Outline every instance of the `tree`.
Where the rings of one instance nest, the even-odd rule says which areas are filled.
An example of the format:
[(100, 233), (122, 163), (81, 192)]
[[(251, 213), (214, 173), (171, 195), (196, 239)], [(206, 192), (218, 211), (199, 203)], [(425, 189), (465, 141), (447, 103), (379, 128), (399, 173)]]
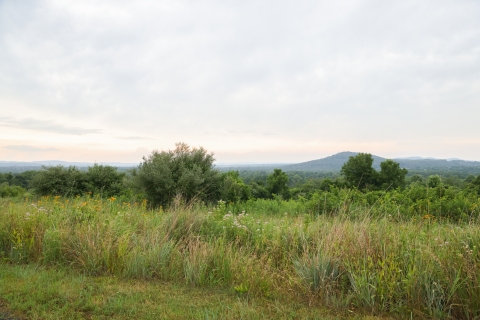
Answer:
[(424, 183), (424, 179), (421, 175), (417, 174), (414, 174), (410, 179), (410, 183), (418, 183), (422, 184)]
[(116, 168), (111, 166), (107, 166), (95, 164), (93, 167), (89, 167), (86, 173), (86, 189), (92, 193), (92, 195), (98, 195), (108, 197), (119, 194), (122, 189), (122, 179), (126, 175), (122, 173), (118, 173)]
[(470, 181), (467, 185), (467, 190), (473, 191), (479, 195), (480, 195), (480, 175), (476, 176), (478, 177), (474, 177), (470, 179), (469, 179)]
[(250, 186), (251, 187), (252, 197), (256, 199), (266, 199), (270, 198), (270, 194), (266, 187), (265, 186), (264, 182), (260, 180), (256, 181), (253, 181)]
[(355, 156), (350, 156), (348, 161), (342, 166), (341, 170), (341, 174), (345, 176), (346, 183), (352, 187), (355, 187), (359, 189), (363, 189), (377, 185), (378, 173), (372, 168), (373, 162), (373, 158), (371, 154), (365, 153), (360, 153)]
[(85, 174), (73, 165), (67, 168), (60, 166), (55, 166), (53, 167), (45, 167), (39, 172), (35, 176), (32, 182), (32, 185), (36, 194), (41, 196), (52, 195), (57, 195), (66, 197), (79, 195), (83, 194), (87, 191), (86, 184)]
[(136, 182), (137, 187), (144, 191), (145, 195), (152, 205), (167, 205), (178, 195), (182, 196), (186, 201), (197, 199), (205, 201), (209, 201), (217, 199), (219, 195), (220, 176), (218, 171), (213, 168), (214, 156), (203, 148), (190, 148), (186, 143), (177, 143), (175, 150), (163, 151), (154, 151), (147, 157), (143, 157), (143, 161), (136, 170), (132, 173)]
[(288, 182), (289, 178), (288, 178), (287, 174), (280, 169), (274, 169), (274, 172), (268, 176), (267, 177), (267, 188), (269, 192), (273, 195), (274, 194), (280, 196), (281, 196), (286, 199), (288, 199), (290, 195), (289, 193)]
[(379, 176), (379, 183), (383, 189), (388, 189), (386, 188), (395, 189), (405, 185), (405, 177), (408, 173), (407, 169), (400, 168), (400, 164), (390, 159), (385, 161), (380, 164), (381, 170)]
[(439, 175), (430, 175), (428, 178), (427, 182), (427, 186), (430, 188), (435, 188), (441, 186), (441, 179)]
[(230, 202), (236, 202), (248, 200), (251, 196), (251, 189), (249, 186), (245, 185), (244, 181), (240, 177), (238, 171), (230, 171), (223, 174), (222, 177), (222, 185), (220, 191), (220, 198), (225, 201)]

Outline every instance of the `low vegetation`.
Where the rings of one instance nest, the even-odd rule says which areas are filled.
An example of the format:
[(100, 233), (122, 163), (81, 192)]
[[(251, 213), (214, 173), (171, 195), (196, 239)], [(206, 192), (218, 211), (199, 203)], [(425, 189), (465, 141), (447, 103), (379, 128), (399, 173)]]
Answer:
[[(14, 265), (0, 264), (0, 297), (0, 319), (129, 319), (219, 319), (316, 319), (320, 320), (339, 319), (341, 315), (334, 315), (323, 308), (299, 304), (293, 301), (278, 301), (245, 296), (239, 297), (228, 288), (212, 287), (197, 287), (156, 280), (127, 279), (109, 276), (90, 276), (58, 266), (54, 268), (35, 265)], [(349, 318), (358, 319), (374, 319), (370, 317), (349, 314)], [(8, 310), (4, 308), (5, 303), (9, 306)]]
[(262, 212), (260, 203), (257, 211), (246, 211), (234, 214), (226, 203), (220, 202), (212, 208), (197, 204), (185, 205), (178, 199), (168, 210), (148, 208), (146, 203), (126, 203), (114, 198), (104, 199), (85, 196), (72, 199), (45, 197), (37, 201), (26, 200), (21, 202), (4, 201), (1, 205), (0, 232), (0, 256), (6, 264), (33, 264), (56, 268), (68, 267), (88, 276), (114, 276), (124, 279), (137, 279), (153, 281), (164, 281), (198, 287), (230, 289), (238, 295), (259, 299), (290, 300), (305, 305), (327, 305), (330, 309), (373, 314), (392, 314), (405, 317), (472, 319), (480, 316), (480, 256), (479, 251), (480, 237), (478, 217), (463, 223), (450, 223), (428, 216), (406, 219), (395, 216), (374, 214), (378, 205), (362, 208), (341, 206), (323, 215), (307, 214), (281, 210), (289, 208), (289, 201), (277, 200), (277, 212), (267, 215)]

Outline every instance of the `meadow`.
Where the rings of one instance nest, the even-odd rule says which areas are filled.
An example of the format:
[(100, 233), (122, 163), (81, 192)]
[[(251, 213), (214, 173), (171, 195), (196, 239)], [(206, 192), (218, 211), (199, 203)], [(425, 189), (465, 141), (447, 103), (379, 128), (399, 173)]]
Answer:
[[(480, 234), (477, 201), (470, 217), (452, 222), (430, 214), (405, 216), (394, 208), (385, 208), (380, 200), (373, 204), (340, 202), (326, 210), (311, 210), (300, 201), (276, 199), (268, 200), (261, 199), (237, 204), (220, 201), (213, 207), (196, 202), (186, 203), (179, 197), (167, 208), (151, 209), (145, 200), (138, 203), (112, 197), (105, 199), (85, 195), (73, 198), (44, 197), (33, 200), (0, 199), (0, 276), (5, 283), (19, 282), (29, 274), (39, 281), (39, 274), (64, 274), (63, 279), (73, 279), (62, 287), (79, 285), (81, 276), (88, 283), (99, 279), (111, 285), (101, 285), (106, 294), (114, 281), (120, 288), (166, 284), (175, 292), (180, 286), (210, 295), (214, 289), (233, 307), (226, 309), (205, 305), (193, 313), (184, 313), (185, 318), (298, 318), (359, 317), (374, 316), (402, 318), (449, 319), (474, 319), (480, 317)], [(35, 307), (48, 300), (48, 290), (31, 304), (19, 303), (19, 293), (15, 294), (14, 285), (4, 285), (0, 292), (9, 307), (32, 318), (49, 318), (49, 313), (42, 313)], [(90, 308), (65, 301), (65, 294), (57, 294), (57, 312), (70, 312), (80, 318), (114, 316), (98, 311), (105, 296), (90, 299)], [(119, 309), (118, 318), (125, 313)]]

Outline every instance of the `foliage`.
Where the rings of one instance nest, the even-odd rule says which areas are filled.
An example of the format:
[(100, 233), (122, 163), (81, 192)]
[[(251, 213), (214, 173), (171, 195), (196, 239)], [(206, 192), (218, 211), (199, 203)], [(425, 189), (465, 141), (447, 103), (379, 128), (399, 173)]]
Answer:
[(269, 199), (271, 196), (271, 194), (262, 181), (255, 181), (251, 183), (252, 197), (252, 198), (257, 199)]
[(475, 193), (480, 196), (480, 175), (475, 178), (472, 177), (470, 180), (470, 181), (467, 186), (467, 189), (474, 193)]
[(19, 186), (11, 186), (7, 183), (5, 182), (0, 184), (0, 197), (3, 198), (17, 197), (22, 196), (26, 193), (25, 189)]
[(441, 179), (439, 175), (432, 175), (428, 177), (427, 183), (428, 187), (433, 188), (439, 187), (441, 184)]
[(86, 189), (94, 195), (109, 197), (120, 194), (123, 188), (122, 184), (122, 180), (126, 174), (122, 173), (118, 173), (116, 168), (109, 166), (94, 164), (94, 166), (88, 168), (87, 172), (85, 173), (86, 185)]
[(342, 166), (341, 172), (345, 177), (346, 182), (352, 187), (355, 187), (359, 189), (366, 189), (364, 188), (375, 186), (377, 182), (378, 178), (378, 173), (374, 170), (372, 166), (374, 160), (371, 154), (365, 153), (360, 153), (355, 156), (350, 156), (349, 160)]
[(139, 189), (145, 193), (150, 203), (155, 206), (164, 206), (170, 204), (175, 197), (179, 195), (188, 202), (194, 199), (206, 201), (213, 201), (217, 199), (219, 195), (220, 176), (218, 171), (213, 168), (214, 157), (201, 147), (199, 148), (190, 148), (186, 143), (177, 143), (175, 150), (163, 151), (155, 151), (149, 156), (143, 158), (143, 163), (132, 173)]
[(222, 183), (220, 189), (220, 198), (225, 201), (230, 202), (237, 202), (244, 201), (248, 200), (251, 196), (251, 187), (246, 185), (239, 175), (238, 171), (230, 171), (222, 174)]
[(367, 153), (360, 153), (355, 156), (350, 156), (349, 160), (342, 167), (341, 172), (345, 178), (348, 186), (360, 189), (360, 190), (367, 189), (373, 190), (378, 189), (386, 189), (402, 187), (405, 185), (405, 178), (408, 172), (406, 169), (400, 167), (399, 163), (389, 159), (379, 164), (381, 169), (379, 173), (372, 167), (374, 159), (372, 155)]
[(269, 192), (273, 195), (281, 196), (286, 199), (290, 197), (288, 185), (288, 179), (289, 179), (285, 172), (284, 172), (280, 169), (274, 169), (274, 172), (267, 177), (267, 188)]
[(10, 172), (6, 173), (0, 173), (0, 184), (7, 182), (9, 186), (18, 186), (24, 188), (22, 189), (27, 189), (30, 187), (30, 183), (33, 179), (37, 173), (39, 171), (29, 170), (31, 171), (27, 171), (20, 173), (14, 173)]
[(62, 166), (55, 166), (53, 167), (45, 167), (37, 174), (32, 182), (32, 185), (36, 194), (41, 196), (52, 195), (65, 196), (65, 197), (81, 195), (88, 191), (86, 185), (87, 181), (84, 173), (74, 166), (66, 168)]
[(123, 181), (124, 173), (118, 173), (115, 167), (100, 165), (96, 164), (92, 167), (89, 167), (87, 171), (82, 171), (73, 166), (66, 168), (62, 166), (49, 167), (45, 167), (37, 173), (31, 183), (35, 193), (40, 196), (60, 196), (71, 197), (81, 195), (88, 193), (95, 195), (107, 197), (118, 195), (124, 191)]
[(400, 164), (390, 159), (385, 161), (380, 164), (381, 170), (379, 174), (379, 185), (381, 185), (383, 189), (387, 189), (391, 188), (395, 189), (399, 187), (403, 187), (405, 184), (405, 177), (408, 173), (407, 169), (400, 168)]

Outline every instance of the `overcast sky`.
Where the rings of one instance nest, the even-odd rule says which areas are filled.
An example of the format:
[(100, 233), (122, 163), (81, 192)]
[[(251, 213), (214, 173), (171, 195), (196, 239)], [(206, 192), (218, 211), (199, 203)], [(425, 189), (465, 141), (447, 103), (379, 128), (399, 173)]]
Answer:
[(66, 1), (30, 1), (0, 0), (0, 160), (34, 161), (42, 160), (138, 162), (153, 150), (173, 149), (176, 141), (203, 147), (214, 153), (219, 162), (298, 162), (321, 158), (342, 151), (368, 152), (385, 157), (416, 156), (480, 160), (480, 0), (330, 1), (181, 1)]

